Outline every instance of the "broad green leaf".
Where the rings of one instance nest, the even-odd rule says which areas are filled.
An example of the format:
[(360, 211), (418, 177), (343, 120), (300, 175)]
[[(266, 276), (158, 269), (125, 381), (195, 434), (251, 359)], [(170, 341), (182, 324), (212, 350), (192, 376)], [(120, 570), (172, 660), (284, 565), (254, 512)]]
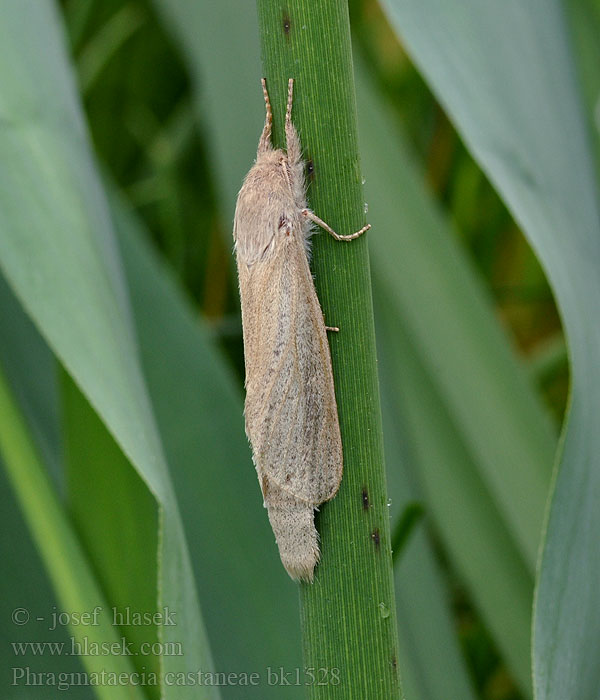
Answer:
[(600, 646), (600, 540), (600, 510), (596, 502), (600, 486), (600, 433), (596, 427), (600, 404), (600, 365), (597, 360), (600, 343), (600, 325), (596, 300), (600, 298), (600, 211), (593, 155), (564, 13), (559, 0), (509, 0), (499, 3), (469, 1), (457, 6), (438, 0), (384, 0), (392, 22), (479, 163), (499, 191), (529, 239), (545, 269), (560, 307), (570, 353), (572, 376), (570, 409), (561, 444), (560, 460), (547, 525), (537, 588), (534, 630), (534, 689), (539, 700), (596, 699), (600, 685), (597, 650)]
[[(180, 613), (178, 626), (161, 628), (161, 641), (182, 643), (185, 655), (162, 657), (164, 672), (209, 669), (211, 662), (195, 593), (192, 571), (173, 491), (138, 361), (134, 335), (104, 194), (89, 151), (87, 136), (63, 47), (63, 38), (54, 7), (50, 1), (10, 0), (4, 4), (0, 35), (0, 91), (3, 100), (0, 127), (0, 157), (12, 167), (0, 170), (0, 264), (8, 282), (49, 345), (108, 428), (157, 501), (162, 528), (159, 537), (158, 607), (166, 606)], [(214, 687), (167, 686), (164, 697), (218, 697), (218, 690)]]
[[(422, 183), (423, 178), (389, 113), (367, 80), (361, 61), (357, 61), (358, 98), (366, 194), (373, 231), (370, 240), (375, 278), (378, 282), (381, 352), (390, 380), (382, 382), (388, 405), (398, 406), (404, 415), (418, 470), (416, 480), (421, 482), (430, 511), (446, 547), (523, 689), (529, 686), (529, 636), (536, 540), (539, 535), (555, 439), (548, 419), (496, 321), (489, 300)], [(394, 477), (390, 475), (392, 501), (399, 497), (393, 489)], [(511, 600), (511, 615), (504, 609)], [(503, 479), (493, 472), (502, 470)]]
[(142, 361), (177, 492), (217, 672), (260, 673), (260, 681), (255, 687), (231, 684), (221, 689), (225, 698), (304, 698), (303, 687), (268, 685), (266, 667), (292, 669), (302, 667), (298, 618), (297, 588), (283, 569), (261, 500), (261, 496), (244, 431), (241, 390), (206, 328), (148, 245), (148, 238), (138, 220), (114, 197), (113, 208), (140, 344)]

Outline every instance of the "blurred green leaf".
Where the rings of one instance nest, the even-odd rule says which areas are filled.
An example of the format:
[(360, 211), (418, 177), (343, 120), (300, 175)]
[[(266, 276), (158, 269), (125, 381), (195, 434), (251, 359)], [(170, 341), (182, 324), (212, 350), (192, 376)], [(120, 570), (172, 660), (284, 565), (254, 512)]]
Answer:
[[(33, 642), (44, 644), (63, 644), (70, 649), (70, 636), (68, 627), (58, 626), (54, 631), (52, 614), (61, 608), (54, 592), (46, 570), (32, 539), (19, 505), (7, 479), (5, 464), (0, 457), (0, 557), (3, 562), (15, 563), (0, 579), (0, 617), (3, 623), (2, 628), (3, 651), (0, 661), (0, 676), (5, 694), (13, 700), (54, 700), (57, 695), (57, 688), (50, 684), (35, 686), (26, 684), (26, 668), (36, 673), (81, 673), (85, 671), (80, 658), (75, 655), (38, 654), (32, 649), (19, 653), (11, 646)], [(74, 686), (69, 689), (69, 697), (75, 700), (93, 700), (95, 696), (91, 687)], [(12, 618), (13, 612), (23, 608), (29, 615), (28, 624), (15, 624)]]
[[(158, 604), (179, 612), (179, 626), (163, 627), (161, 641), (182, 643), (184, 656), (163, 656), (163, 670), (175, 672), (212, 667), (195, 592), (192, 571), (174, 496), (139, 365), (127, 299), (105, 199), (90, 153), (85, 129), (64, 50), (59, 20), (50, 1), (10, 0), (5, 4), (0, 31), (0, 89), (3, 99), (0, 127), (0, 157), (12, 166), (0, 171), (0, 263), (8, 282), (54, 352), (81, 389), (157, 500), (160, 514)], [(165, 696), (218, 697), (216, 687), (165, 687)]]
[[(597, 650), (600, 646), (600, 550), (598, 537), (600, 518), (597, 495), (600, 490), (600, 433), (596, 426), (600, 405), (600, 365), (597, 361), (600, 337), (597, 300), (600, 296), (600, 217), (593, 144), (590, 139), (576, 68), (564, 12), (559, 0), (511, 0), (501, 3), (482, 3), (471, 0), (456, 7), (440, 0), (384, 0), (392, 22), (479, 163), (500, 192), (540, 258), (557, 297), (570, 351), (572, 377), (570, 411), (561, 443), (561, 458), (547, 525), (537, 588), (533, 654), (535, 693), (539, 700), (596, 699), (600, 682)], [(499, 478), (505, 478), (505, 469), (498, 469)]]
[[(387, 359), (382, 351), (382, 375), (390, 379), (386, 383), (395, 415), (401, 417), (406, 428), (403, 434), (409, 445), (417, 478), (423, 491), (428, 513), (437, 526), (437, 531), (454, 567), (468, 588), (470, 596), (482, 615), (498, 644), (511, 671), (523, 692), (529, 695), (531, 606), (533, 594), (533, 575), (522, 558), (490, 493), (487, 484), (481, 479), (480, 466), (461, 439), (458, 427), (430, 373), (416, 353), (406, 331), (391, 312), (381, 326), (382, 345), (394, 354)], [(399, 477), (390, 475), (390, 493), (393, 500), (404, 496), (403, 492), (398, 493)], [(429, 618), (430, 611), (426, 606), (418, 622), (423, 625), (423, 617), (436, 635), (442, 633)], [(439, 687), (443, 687), (444, 678), (439, 678)], [(390, 299), (386, 291), (382, 297)]]
[(377, 316), (379, 371), (381, 384), (388, 491), (391, 497), (388, 503), (392, 524), (400, 522), (408, 509), (420, 503), (425, 517), (420, 518), (400, 551), (394, 547), (394, 572), (400, 653), (399, 664), (404, 695), (411, 700), (470, 700), (475, 697), (458, 641), (457, 626), (450, 604), (448, 586), (425, 528), (428, 518), (428, 505), (424, 503), (423, 493), (416, 476), (418, 472), (409, 428), (396, 401), (394, 368), (396, 363), (395, 348), (391, 348), (381, 326), (386, 324), (381, 312), (386, 303), (374, 278), (374, 299)]
[[(69, 629), (60, 625), (54, 630), (52, 614), (60, 608), (42, 561), (33, 541), (7, 477), (6, 466), (0, 457), (0, 560), (6, 564), (0, 579), (0, 616), (4, 649), (0, 659), (0, 673), (5, 689), (10, 687), (10, 697), (50, 700), (56, 697), (56, 687), (49, 685), (35, 686), (25, 685), (26, 677), (20, 673), (28, 667), (37, 673), (81, 673), (84, 669), (79, 658), (74, 655), (37, 654), (31, 649), (19, 656), (11, 645), (30, 642), (70, 644)], [(58, 392), (55, 363), (50, 352), (0, 275), (0, 327), (3, 333), (0, 348), (0, 366), (6, 374), (10, 387), (27, 423), (32, 440), (51, 475), (55, 490), (62, 490), (62, 476), (59, 472), (61, 459)], [(74, 687), (68, 689), (73, 698), (90, 700), (94, 695), (90, 687)], [(22, 620), (11, 617), (16, 609), (25, 609), (29, 615), (28, 624), (17, 624)]]
[[(156, 583), (158, 572), (157, 560), (159, 523), (156, 502), (117, 444), (70, 377), (63, 372), (63, 421), (65, 433), (65, 466), (69, 511), (99, 580), (115, 614), (113, 619), (124, 621), (119, 626), (121, 634), (126, 637), (132, 652), (132, 661), (139, 673), (160, 673), (159, 656), (146, 651), (159, 641), (158, 625), (128, 623), (136, 614), (151, 616), (164, 611), (157, 609)], [(147, 697), (160, 698), (160, 685), (147, 685)], [(179, 622), (176, 610), (175, 620)]]
[[(424, 495), (441, 537), (522, 687), (528, 689), (530, 612), (535, 558), (555, 441), (549, 419), (540, 405), (498, 324), (486, 294), (422, 184), (423, 180), (387, 109), (372, 88), (360, 61), (356, 60), (360, 128), (369, 216), (374, 228), (370, 241), (379, 302), (376, 309), (381, 320), (379, 346), (388, 379), (381, 384), (393, 397), (386, 400), (404, 415)], [(395, 476), (390, 473), (390, 495), (396, 500)]]
[(59, 493), (63, 493), (64, 487), (62, 469), (62, 439), (60, 421), (60, 408), (59, 385), (57, 377), (57, 364), (47, 346), (40, 337), (31, 320), (25, 313), (0, 273), (0, 327), (2, 331), (2, 342), (0, 342), (0, 364), (4, 369), (19, 406), (26, 419), (34, 441)]
[[(43, 464), (39, 458), (26, 422), (2, 368), (0, 368), (0, 451), (9, 479), (19, 502), (32, 537), (48, 572), (58, 599), (69, 620), (76, 619), (97, 609), (99, 614), (89, 626), (69, 625), (74, 643), (109, 648), (120, 647), (121, 640), (112, 621), (112, 615), (83, 550), (61, 505)], [(129, 657), (124, 654), (113, 654), (108, 660), (104, 654), (82, 654), (90, 679), (109, 672), (130, 678), (133, 670)], [(144, 693), (137, 683), (119, 684), (115, 686), (101, 682), (96, 684), (98, 696), (103, 699), (114, 698), (144, 700)], [(17, 657), (26, 664), (32, 660), (26, 652), (22, 659), (12, 646), (13, 661), (18, 671), (12, 670), (12, 686), (38, 685), (29, 679), (30, 666), (18, 666)], [(40, 611), (48, 627), (43, 633), (44, 638), (55, 624), (54, 610), (47, 608)], [(14, 626), (31, 622), (31, 610), (17, 610), (19, 617), (11, 617)], [(66, 649), (58, 648), (57, 656), (70, 656), (72, 645), (63, 639)], [(54, 686), (55, 692), (61, 688), (48, 676), (43, 676), (40, 685)], [(52, 653), (48, 648), (42, 648), (39, 654)], [(33, 643), (40, 642), (40, 638), (28, 640)]]
[(232, 226), (235, 203), (243, 178), (256, 155), (256, 142), (263, 123), (263, 102), (258, 80), (261, 76), (256, 7), (254, 3), (226, 0), (216, 3), (196, 2), (192, 0), (155, 0), (156, 8), (164, 17), (181, 47), (191, 78), (198, 122), (202, 126), (211, 159), (210, 166), (214, 175), (224, 227)]
[(104, 25), (98, 32), (93, 41), (89, 41), (79, 57), (79, 80), (82, 92), (86, 93), (98, 77), (102, 70), (113, 55), (130, 36), (135, 33), (143, 21), (143, 16), (135, 5), (129, 3), (122, 6)]
[(573, 47), (581, 85), (582, 94), (585, 100), (585, 111), (590, 137), (595, 149), (596, 174), (600, 176), (600, 103), (599, 99), (600, 89), (600, 45), (597, 39), (600, 31), (600, 3), (596, 0), (566, 0), (565, 4), (566, 16), (570, 20), (571, 34), (571, 42)]

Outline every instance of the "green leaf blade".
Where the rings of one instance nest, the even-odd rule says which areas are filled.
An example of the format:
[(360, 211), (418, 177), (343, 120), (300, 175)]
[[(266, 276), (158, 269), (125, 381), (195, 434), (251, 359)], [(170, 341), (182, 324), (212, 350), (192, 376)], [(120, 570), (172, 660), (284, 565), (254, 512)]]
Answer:
[[(64, 49), (59, 19), (51, 2), (11, 1), (6, 5), (0, 30), (2, 51), (12, 57), (1, 64), (0, 85), (4, 100), (0, 134), (0, 155), (10, 158), (11, 168), (3, 168), (0, 177), (0, 264), (8, 282), (50, 346), (92, 405), (158, 502), (162, 528), (159, 557), (158, 604), (181, 610), (181, 624), (175, 629), (165, 627), (163, 641), (183, 644), (185, 656), (162, 656), (163, 670), (186, 671), (191, 665), (199, 669), (212, 666), (196, 596), (192, 571), (173, 491), (137, 357), (137, 349), (106, 200), (90, 152), (85, 128)], [(219, 697), (216, 687), (165, 687), (166, 698), (175, 693), (179, 697)]]

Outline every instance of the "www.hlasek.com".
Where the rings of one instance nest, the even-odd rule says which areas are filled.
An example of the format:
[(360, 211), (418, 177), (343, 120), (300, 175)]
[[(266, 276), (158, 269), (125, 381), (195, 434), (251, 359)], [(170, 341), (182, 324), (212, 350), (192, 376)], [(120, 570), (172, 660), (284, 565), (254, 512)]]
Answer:
[(143, 668), (140, 672), (115, 672), (104, 669), (96, 672), (37, 672), (28, 667), (12, 667), (12, 685), (29, 687), (38, 686), (53, 687), (60, 691), (65, 691), (78, 686), (106, 687), (129, 686), (255, 686), (266, 685), (270, 686), (331, 685), (335, 686), (340, 685), (340, 670), (336, 668), (299, 668), (289, 669), (268, 667), (262, 672), (210, 672), (201, 670), (194, 672), (165, 672), (160, 674)]
[(109, 642), (98, 642), (86, 636), (77, 639), (70, 637), (68, 642), (44, 642), (34, 641), (10, 642), (15, 656), (78, 656), (82, 657), (91, 656), (184, 656), (182, 642), (143, 642), (134, 649), (132, 641), (127, 641), (126, 637), (120, 637), (119, 641)]

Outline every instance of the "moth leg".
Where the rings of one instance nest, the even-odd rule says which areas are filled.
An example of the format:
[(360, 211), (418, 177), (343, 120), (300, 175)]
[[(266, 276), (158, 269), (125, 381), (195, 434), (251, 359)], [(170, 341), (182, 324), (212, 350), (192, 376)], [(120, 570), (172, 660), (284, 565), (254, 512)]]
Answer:
[(261, 82), (266, 108), (266, 114), (265, 123), (259, 142), (257, 152), (259, 154), (272, 149), (271, 139), (272, 123), (273, 118), (272, 115), (272, 111), (269, 96), (267, 91), (265, 78), (261, 78)]
[(325, 316), (326, 315), (322, 314), (323, 318), (324, 326), (325, 324), (325, 329), (326, 331), (335, 332), (339, 332), (340, 329), (337, 327), (331, 327), (326, 325)]
[(370, 223), (354, 233), (347, 235), (342, 235), (338, 234), (325, 222), (313, 212), (308, 209), (303, 209), (301, 213), (326, 231), (337, 240), (346, 241), (352, 240), (357, 238), (371, 228)]

